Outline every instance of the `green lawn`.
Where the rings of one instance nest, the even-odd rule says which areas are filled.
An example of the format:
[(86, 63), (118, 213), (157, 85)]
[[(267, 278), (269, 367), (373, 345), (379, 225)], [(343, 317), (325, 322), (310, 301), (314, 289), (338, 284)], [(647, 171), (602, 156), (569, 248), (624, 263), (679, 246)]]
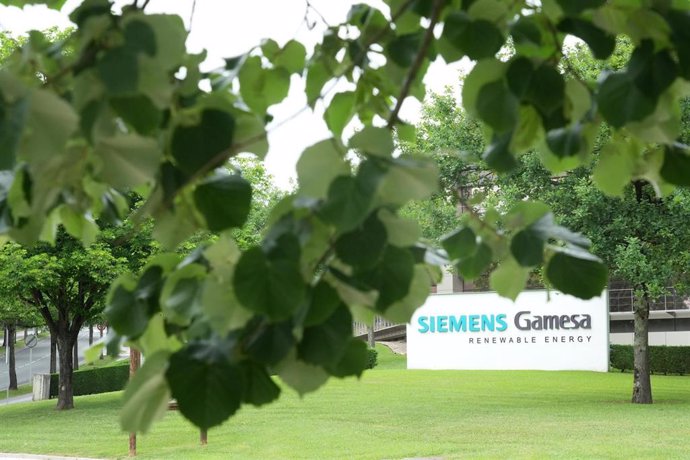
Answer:
[[(401, 365), (401, 359), (383, 350), (378, 357), (382, 366), (367, 373), (362, 379), (333, 380), (320, 390), (301, 399), (287, 388), (279, 402), (260, 409), (245, 407), (226, 424), (209, 432), (209, 445), (198, 447), (198, 431), (174, 412), (168, 413), (149, 434), (139, 438), (139, 458), (239, 458), (243, 459), (298, 458), (390, 459), (416, 457), (471, 458), (503, 457), (520, 458), (685, 458), (689, 455), (690, 411), (690, 377), (653, 376), (656, 404), (649, 406), (629, 405), (631, 374), (578, 372), (414, 371), (390, 368)], [(53, 411), (54, 401), (0, 407), (0, 451), (107, 457), (121, 457), (127, 455), (127, 435), (119, 431), (117, 421), (120, 393), (76, 398), (76, 410), (60, 413)]]

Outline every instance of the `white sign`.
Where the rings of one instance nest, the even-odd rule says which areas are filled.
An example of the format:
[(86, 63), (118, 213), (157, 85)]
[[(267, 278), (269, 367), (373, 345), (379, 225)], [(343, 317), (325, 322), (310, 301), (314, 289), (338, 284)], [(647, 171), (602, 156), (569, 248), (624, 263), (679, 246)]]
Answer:
[(492, 293), (467, 293), (432, 295), (415, 313), (407, 327), (407, 363), (409, 369), (519, 370), (585, 370), (606, 372), (608, 368), (608, 312), (606, 291), (599, 297), (586, 301), (554, 291), (550, 292), (548, 302), (547, 291), (527, 291), (520, 294), (515, 302)]

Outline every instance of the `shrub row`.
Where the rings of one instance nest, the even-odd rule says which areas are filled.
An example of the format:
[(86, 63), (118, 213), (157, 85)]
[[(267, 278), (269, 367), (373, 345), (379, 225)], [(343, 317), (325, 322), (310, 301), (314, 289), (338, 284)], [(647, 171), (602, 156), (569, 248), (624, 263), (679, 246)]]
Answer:
[[(126, 385), (129, 378), (129, 362), (121, 365), (114, 365), (105, 367), (85, 369), (75, 371), (73, 377), (73, 386), (74, 396), (103, 393), (122, 390)], [(59, 373), (51, 374), (50, 387), (50, 398), (57, 397), (58, 393), (59, 377)], [(377, 364), (377, 350), (369, 348), (367, 359), (367, 368), (372, 370)]]
[[(650, 346), (650, 370), (652, 373), (665, 374), (676, 374), (685, 375), (690, 374), (690, 346)], [(632, 345), (611, 345), (610, 350), (610, 364), (612, 368), (620, 369), (621, 371), (632, 370), (634, 366), (634, 354)]]
[[(73, 386), (74, 396), (102, 393), (123, 390), (129, 378), (129, 363), (104, 367), (96, 368), (89, 368), (75, 371), (73, 375)], [(59, 374), (51, 374), (50, 385), (50, 398), (57, 397), (58, 392), (59, 378)]]

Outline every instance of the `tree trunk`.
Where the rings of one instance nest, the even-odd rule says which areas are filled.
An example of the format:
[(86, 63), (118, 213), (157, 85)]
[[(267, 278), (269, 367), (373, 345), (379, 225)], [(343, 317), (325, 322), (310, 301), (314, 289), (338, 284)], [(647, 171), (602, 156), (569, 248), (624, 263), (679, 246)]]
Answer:
[(26, 328), (24, 328), (24, 341), (26, 342), (28, 334), (28, 329)]
[(65, 337), (57, 337), (57, 346), (60, 366), (58, 390), (58, 399), (56, 409), (61, 411), (74, 408), (73, 395), (73, 352), (75, 340), (68, 336), (70, 335), (64, 333)]
[(367, 341), (370, 348), (375, 348), (374, 330), (372, 326), (367, 326)]
[(17, 379), (16, 370), (15, 351), (16, 325), (10, 323), (7, 326), (7, 339), (8, 347), (5, 352), (8, 353), (9, 363), (9, 390), (17, 390)]
[(78, 339), (74, 341), (73, 352), (73, 370), (78, 370), (79, 368), (78, 346), (78, 345)]
[(89, 346), (93, 345), (94, 333), (94, 328), (93, 324), (90, 324), (89, 327)]
[(57, 373), (57, 359), (56, 352), (57, 344), (55, 336), (51, 329), (50, 334), (50, 364), (49, 373)]
[(2, 346), (3, 348), (7, 348), (7, 329), (6, 325), (3, 325), (3, 341)]
[(649, 355), (649, 324), (650, 300), (646, 287), (643, 291), (642, 298), (635, 302), (634, 319), (634, 377), (633, 386), (632, 403), (641, 404), (652, 404), (652, 393), (650, 376)]

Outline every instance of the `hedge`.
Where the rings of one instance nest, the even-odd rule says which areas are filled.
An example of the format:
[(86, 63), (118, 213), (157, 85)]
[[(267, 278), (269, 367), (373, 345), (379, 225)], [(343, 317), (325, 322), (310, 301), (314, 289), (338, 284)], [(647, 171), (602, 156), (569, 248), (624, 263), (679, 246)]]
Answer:
[(367, 370), (368, 369), (372, 369), (378, 364), (377, 359), (378, 354), (377, 350), (376, 350), (372, 348), (368, 348)]
[[(102, 393), (123, 390), (129, 378), (129, 363), (121, 364), (97, 368), (90, 368), (75, 371), (73, 375), (73, 391), (74, 396)], [(57, 397), (58, 393), (59, 378), (59, 374), (51, 374), (50, 385), (50, 398)]]
[[(650, 346), (650, 372), (660, 374), (676, 374), (685, 375), (690, 374), (690, 346)], [(633, 345), (610, 345), (610, 364), (612, 368), (620, 369), (621, 371), (632, 370), (634, 366)]]

